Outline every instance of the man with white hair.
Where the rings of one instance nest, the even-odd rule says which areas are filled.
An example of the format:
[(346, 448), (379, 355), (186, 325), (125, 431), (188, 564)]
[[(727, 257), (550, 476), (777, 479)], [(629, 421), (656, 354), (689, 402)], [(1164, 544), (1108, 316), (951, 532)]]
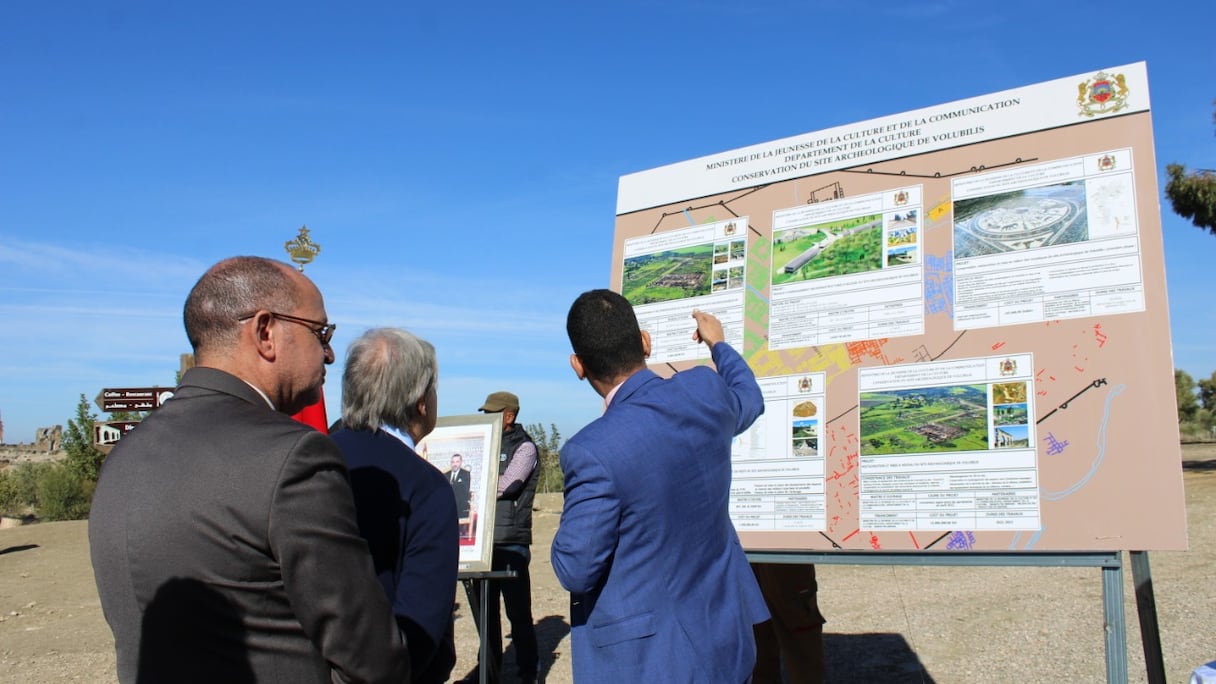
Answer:
[(407, 637), (412, 663), (414, 684), (440, 684), (446, 681), (456, 661), (452, 617), (459, 556), (456, 501), (446, 477), (416, 453), (415, 446), (436, 426), (438, 370), (434, 346), (404, 330), (379, 327), (365, 332), (348, 347), (343, 378), (342, 409), (343, 427), (332, 435), (346, 458), (355, 499), (359, 529), (371, 549), (377, 576), (391, 604), (400, 628)]

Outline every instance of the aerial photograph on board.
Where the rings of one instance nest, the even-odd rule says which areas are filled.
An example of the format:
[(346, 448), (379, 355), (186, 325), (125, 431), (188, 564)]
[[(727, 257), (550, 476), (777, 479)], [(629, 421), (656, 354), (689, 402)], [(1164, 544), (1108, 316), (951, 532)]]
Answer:
[(987, 386), (982, 384), (916, 388), (860, 393), (860, 426), (862, 455), (902, 454), (947, 451), (988, 450), (988, 435)]
[(709, 294), (711, 284), (710, 279), (714, 255), (714, 244), (703, 244), (632, 257), (624, 259), (622, 294), (634, 306), (693, 297)]
[(882, 214), (872, 214), (838, 221), (774, 231), (772, 266), (772, 284), (775, 285), (882, 269), (883, 265)]
[(1058, 184), (954, 201), (954, 250), (956, 259), (1080, 242), (1089, 239), (1085, 185), (1085, 180)]

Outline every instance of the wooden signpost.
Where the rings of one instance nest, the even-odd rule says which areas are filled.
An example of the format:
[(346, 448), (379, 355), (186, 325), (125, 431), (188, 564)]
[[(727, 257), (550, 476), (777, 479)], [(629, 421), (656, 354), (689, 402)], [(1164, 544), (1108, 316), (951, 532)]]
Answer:
[[(146, 412), (156, 409), (173, 396), (173, 388), (108, 388), (101, 390), (95, 398), (95, 403), (101, 411), (109, 413), (118, 412)], [(140, 420), (124, 420), (120, 421), (99, 421), (94, 423), (94, 443), (96, 447), (107, 450), (138, 425)]]

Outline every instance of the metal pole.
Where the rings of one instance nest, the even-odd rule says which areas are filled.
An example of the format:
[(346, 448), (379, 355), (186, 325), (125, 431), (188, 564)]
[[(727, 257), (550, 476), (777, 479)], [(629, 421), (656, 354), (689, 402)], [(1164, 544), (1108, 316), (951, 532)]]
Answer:
[(1158, 622), (1148, 554), (1146, 551), (1129, 551), (1132, 567), (1133, 581), (1146, 667), (1146, 679), (1149, 684), (1165, 684), (1166, 680)]
[(1102, 567), (1105, 642), (1106, 646), (1107, 680), (1108, 684), (1126, 684), (1128, 680), (1126, 649), (1126, 627), (1123, 606), (1123, 572), (1121, 552), (1116, 552), (1113, 557), (1115, 562)]
[(480, 643), (479, 654), (479, 680), (480, 684), (488, 683), (488, 623), (488, 579), (478, 579), (480, 590), (480, 604), (479, 608), (480, 620), (479, 639)]

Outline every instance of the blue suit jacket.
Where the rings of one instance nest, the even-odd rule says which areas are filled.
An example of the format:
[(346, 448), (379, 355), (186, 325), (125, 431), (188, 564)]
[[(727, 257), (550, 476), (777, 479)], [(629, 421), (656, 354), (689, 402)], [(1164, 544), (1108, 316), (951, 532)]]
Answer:
[(455, 496), (447, 479), (400, 440), (382, 430), (374, 432), (342, 429), (331, 436), (341, 449), (348, 465), (360, 533), (367, 541), (372, 554), (376, 573), (407, 639), (415, 684), (445, 682), (456, 662), (452, 616), (457, 580), (459, 545)]
[(565, 504), (551, 552), (552, 565), (562, 585), (571, 593), (573, 669), (576, 682), (698, 682), (742, 683), (749, 678), (756, 658), (752, 625), (770, 617), (729, 517), (728, 504), (731, 479), (730, 440), (763, 413), (763, 399), (748, 364), (725, 343), (717, 343), (711, 353), (718, 372), (704, 366), (686, 370), (666, 380), (648, 370), (640, 370), (623, 383), (604, 415), (573, 436), (560, 451), (565, 481)]

